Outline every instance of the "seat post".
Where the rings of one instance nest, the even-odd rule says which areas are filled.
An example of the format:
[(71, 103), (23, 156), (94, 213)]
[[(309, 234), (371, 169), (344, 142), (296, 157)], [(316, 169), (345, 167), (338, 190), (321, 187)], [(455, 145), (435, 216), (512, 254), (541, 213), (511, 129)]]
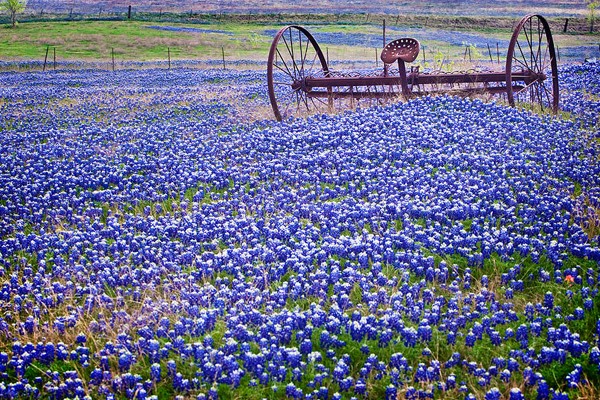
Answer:
[(406, 99), (410, 96), (411, 92), (408, 86), (406, 70), (405, 63), (402, 59), (398, 58), (398, 64), (399, 72), (401, 80), (401, 85), (402, 93), (405, 99)]

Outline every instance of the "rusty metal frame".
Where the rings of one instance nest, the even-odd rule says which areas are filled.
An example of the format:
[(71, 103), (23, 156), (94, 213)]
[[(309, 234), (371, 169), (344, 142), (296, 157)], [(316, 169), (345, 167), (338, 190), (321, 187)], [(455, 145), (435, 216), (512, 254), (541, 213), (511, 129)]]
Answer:
[[(480, 72), (420, 73), (417, 68), (407, 73), (405, 63), (413, 61), (418, 53), (418, 42), (411, 48), (401, 48), (402, 43), (394, 48), (395, 54), (385, 56), (397, 59), (398, 65), (398, 75), (392, 76), (388, 74), (389, 63), (384, 63), (384, 75), (368, 76), (338, 76), (330, 72), (325, 58), (316, 40), (305, 28), (295, 25), (282, 28), (275, 37), (269, 54), (267, 74), (269, 95), (275, 116), (279, 121), (283, 118), (277, 100), (274, 78), (274, 68), (278, 68), (287, 74), (290, 79), (289, 86), (296, 97), (298, 109), (301, 104), (308, 110), (315, 99), (327, 99), (330, 108), (335, 99), (385, 98), (402, 94), (406, 99), (416, 95), (435, 93), (478, 93), (505, 94), (510, 105), (515, 106), (515, 95), (531, 92), (530, 102), (538, 100), (543, 109), (544, 100), (551, 105), (552, 111), (557, 112), (559, 90), (554, 43), (547, 21), (541, 15), (534, 14), (523, 17), (515, 28), (509, 45), (505, 70), (501, 72)], [(305, 65), (308, 61), (305, 57), (311, 47), (312, 64), (320, 64), (320, 74), (307, 73)], [(278, 57), (283, 60), (284, 56), (277, 47), (282, 42), (289, 53), (290, 65), (277, 65)], [(524, 51), (519, 40), (522, 33), (530, 52)], [(414, 86), (420, 87), (430, 85), (432, 90), (412, 91)], [(552, 91), (545, 87), (544, 82), (548, 78), (552, 78)], [(464, 84), (478, 84), (482, 87), (453, 87)], [(378, 87), (390, 87), (389, 91), (369, 90)], [(541, 54), (542, 41), (548, 45)], [(299, 64), (295, 59), (301, 52)], [(547, 76), (546, 71), (550, 67), (551, 75)], [(299, 45), (295, 54), (293, 45)], [(397, 43), (408, 39), (399, 39)], [(295, 35), (299, 38), (294, 42)], [(327, 104), (320, 100), (320, 104)]]

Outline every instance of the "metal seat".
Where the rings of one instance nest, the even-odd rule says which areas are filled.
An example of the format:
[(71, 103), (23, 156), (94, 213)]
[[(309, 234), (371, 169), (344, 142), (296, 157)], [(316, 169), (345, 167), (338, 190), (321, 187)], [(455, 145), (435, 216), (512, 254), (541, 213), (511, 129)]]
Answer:
[(387, 64), (391, 64), (398, 60), (401, 60), (408, 63), (415, 60), (419, 54), (420, 46), (419, 42), (415, 39), (411, 38), (400, 38), (389, 43), (383, 48), (380, 59)]

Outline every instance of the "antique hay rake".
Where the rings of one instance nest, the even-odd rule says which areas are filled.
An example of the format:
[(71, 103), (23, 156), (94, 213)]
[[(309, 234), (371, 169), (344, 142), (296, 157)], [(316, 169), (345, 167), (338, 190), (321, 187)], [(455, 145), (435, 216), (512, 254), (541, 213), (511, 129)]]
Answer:
[[(403, 38), (387, 43), (379, 56), (384, 64), (383, 72), (376, 75), (364, 75), (359, 72), (337, 73), (329, 69), (326, 58), (311, 33), (301, 26), (293, 25), (282, 28), (275, 36), (269, 52), (267, 74), (269, 95), (274, 114), (277, 120), (310, 114), (330, 112), (354, 106), (359, 99), (373, 99), (380, 101), (400, 96), (406, 100), (414, 96), (448, 93), (462, 95), (502, 95), (511, 106), (528, 103), (543, 110), (550, 109), (553, 113), (558, 111), (559, 91), (557, 64), (553, 39), (548, 23), (542, 15), (527, 15), (516, 25), (509, 43), (504, 71), (468, 72), (420, 72), (418, 67), (412, 67), (407, 71), (406, 64), (414, 61), (419, 54), (420, 44), (416, 39)], [(397, 71), (391, 67), (397, 63)]]

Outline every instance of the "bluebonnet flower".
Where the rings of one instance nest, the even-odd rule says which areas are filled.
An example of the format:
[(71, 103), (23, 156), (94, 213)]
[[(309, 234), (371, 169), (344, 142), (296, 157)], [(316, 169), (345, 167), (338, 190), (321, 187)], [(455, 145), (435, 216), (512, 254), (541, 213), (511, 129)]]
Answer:
[(388, 385), (386, 388), (385, 393), (385, 398), (388, 399), (396, 399), (397, 395), (397, 391), (396, 387), (392, 385)]
[(554, 391), (551, 398), (554, 400), (567, 400), (569, 399), (569, 395), (566, 393), (558, 391)]
[(161, 378), (161, 368), (160, 364), (156, 363), (155, 363), (151, 365), (150, 369), (150, 373), (151, 379), (155, 382), (160, 382)]
[(486, 392), (485, 396), (485, 400), (500, 400), (501, 398), (501, 393), (498, 388), (494, 387), (492, 388)]
[(524, 400), (525, 398), (525, 396), (524, 396), (519, 388), (512, 388), (510, 391), (509, 396), (509, 400)]
[(468, 347), (472, 347), (474, 346), (477, 339), (476, 335), (474, 334), (472, 330), (467, 334), (465, 341), (466, 346)]
[[(386, 363), (368, 353), (375, 340), (380, 347), (402, 344), (428, 356), (427, 345), (439, 331), (452, 346), (458, 338), (473, 346), (487, 335), (503, 356), (486, 369), (457, 352), (444, 362), (444, 368), (465, 367), (487, 391), (493, 375), (505, 379), (521, 370), (527, 390), (537, 384), (538, 395), (552, 396), (536, 372), (543, 365), (583, 357), (595, 363), (597, 352), (570, 327), (555, 327), (562, 310), (550, 292), (541, 303), (525, 306), (525, 315), (487, 289), (493, 277), (481, 276), (482, 291), (473, 294), (478, 270), (496, 253), (505, 261), (516, 255), (536, 263), (545, 257), (555, 268), (530, 270), (518, 263), (499, 276), (508, 298), (524, 290), (532, 280), (559, 282), (574, 294), (571, 320), (587, 317), (597, 293), (597, 271), (566, 267), (569, 255), (599, 260), (598, 244), (583, 231), (585, 221), (575, 214), (574, 181), (592, 202), (597, 202), (598, 179), (592, 159), (597, 150), (578, 137), (580, 126), (595, 126), (598, 104), (575, 98), (569, 89), (569, 110), (584, 110), (579, 122), (546, 119), (496, 104), (442, 96), (333, 116), (319, 116), (276, 124), (265, 120), (241, 123), (233, 106), (220, 99), (207, 101), (196, 87), (223, 89), (217, 81), (235, 80), (238, 99), (268, 103), (261, 91), (264, 73), (241, 71), (205, 71), (184, 69), (168, 77), (156, 70), (109, 74), (101, 71), (68, 71), (51, 77), (35, 73), (1, 74), (3, 94), (0, 183), (0, 274), (4, 274), (0, 300), (11, 309), (0, 318), (0, 335), (49, 333), (63, 335), (66, 343), (16, 344), (0, 357), (0, 382), (22, 379), (0, 387), (1, 397), (13, 390), (26, 397), (84, 397), (85, 382), (97, 386), (99, 397), (150, 397), (156, 383), (172, 385), (176, 397), (207, 390), (203, 397), (217, 398), (217, 385), (265, 385), (297, 384), (314, 364), (311, 394), (290, 387), (288, 397), (332, 397), (325, 388), (333, 382), (349, 395), (366, 396), (368, 378), (398, 388), (414, 376), (436, 389), (457, 387), (469, 397), (468, 387), (451, 376), (441, 383), (440, 366), (432, 360), (416, 367), (398, 352)], [(34, 384), (22, 380), (32, 361), (50, 366), (55, 362), (78, 364), (90, 371), (89, 383), (73, 375), (40, 374)], [(597, 71), (597, 65), (565, 68), (570, 86), (594, 88), (596, 72), (583, 77), (573, 71)], [(364, 365), (339, 354), (358, 345), (368, 358)], [(530, 340), (547, 331), (547, 344), (537, 352), (528, 350)], [(433, 397), (429, 388), (407, 388), (406, 397)], [(445, 256), (465, 258), (469, 269), (437, 260)], [(133, 373), (145, 364), (150, 381), (144, 382)], [(176, 365), (198, 365), (193, 378)], [(89, 332), (75, 336), (74, 329), (89, 322)], [(121, 332), (114, 343), (103, 343), (112, 331)], [(21, 256), (26, 253), (37, 257), (37, 267)], [(311, 299), (307, 309), (295, 306), (300, 299)], [(568, 381), (584, 379), (575, 368)], [(116, 95), (103, 95), (108, 82)], [(331, 369), (322, 364), (325, 356), (333, 361)], [(119, 375), (109, 365), (116, 358)], [(87, 346), (93, 337), (95, 353)]]
[(554, 297), (552, 293), (550, 292), (546, 292), (546, 293), (544, 296), (543, 305), (548, 308), (551, 309), (554, 307)]

